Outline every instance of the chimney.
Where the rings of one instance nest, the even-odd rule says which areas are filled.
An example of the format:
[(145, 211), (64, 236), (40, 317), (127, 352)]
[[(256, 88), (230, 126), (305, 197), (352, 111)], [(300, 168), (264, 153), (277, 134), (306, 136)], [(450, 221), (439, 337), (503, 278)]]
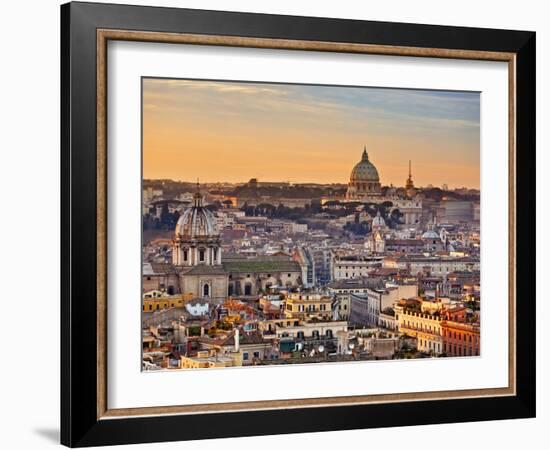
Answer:
[(235, 351), (236, 352), (240, 351), (239, 350), (239, 341), (240, 335), (238, 327), (235, 331), (234, 336), (235, 345), (234, 343)]

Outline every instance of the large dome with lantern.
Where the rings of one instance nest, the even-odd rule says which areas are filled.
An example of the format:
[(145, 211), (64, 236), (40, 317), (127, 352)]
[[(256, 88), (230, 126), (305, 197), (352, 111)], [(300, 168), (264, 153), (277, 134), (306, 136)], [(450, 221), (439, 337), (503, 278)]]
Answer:
[(202, 205), (202, 197), (200, 193), (196, 193), (194, 199), (194, 204), (192, 207), (185, 209), (183, 213), (178, 219), (175, 230), (176, 237), (186, 238), (209, 237), (219, 235), (216, 218), (210, 210)]
[(369, 161), (368, 154), (364, 148), (361, 160), (355, 165), (351, 173), (350, 180), (352, 182), (379, 182), (379, 175), (377, 170), (375, 166)]
[(381, 192), (381, 187), (378, 170), (370, 160), (366, 148), (364, 148), (361, 159), (354, 167), (351, 173), (346, 196), (350, 200), (365, 200), (372, 196), (379, 196)]
[(217, 266), (221, 265), (221, 243), (220, 236), (215, 215), (207, 208), (203, 205), (202, 196), (197, 185), (197, 191), (194, 195), (194, 203), (192, 207), (186, 209), (177, 221), (173, 243), (172, 256), (173, 264), (177, 266), (196, 266), (200, 265)]

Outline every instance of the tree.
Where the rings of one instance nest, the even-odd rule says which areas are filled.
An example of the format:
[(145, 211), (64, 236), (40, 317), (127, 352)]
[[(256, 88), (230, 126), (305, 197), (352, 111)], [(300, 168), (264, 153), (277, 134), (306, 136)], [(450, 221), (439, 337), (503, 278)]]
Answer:
[(403, 214), (399, 211), (400, 210), (396, 208), (391, 211), (391, 213), (386, 218), (386, 223), (390, 228), (394, 228), (398, 225), (404, 223), (400, 220), (403, 216)]
[(222, 207), (222, 204), (218, 201), (216, 201), (212, 203), (211, 204), (206, 206), (208, 209), (215, 212), (216, 211)]
[(277, 208), (273, 205), (268, 203), (263, 203), (256, 206), (256, 212), (260, 214), (260, 215), (264, 215), (270, 217), (272, 217), (276, 209)]
[(312, 200), (311, 203), (311, 212), (314, 214), (319, 213), (322, 211), (322, 207), (321, 202), (320, 200)]
[(361, 235), (359, 236), (366, 235), (370, 230), (370, 226), (368, 222), (366, 221), (362, 221), (364, 222), (349, 222), (344, 226), (344, 230), (354, 234), (357, 235)]
[(376, 215), (378, 211), (378, 205), (375, 203), (365, 203), (364, 206), (366, 212), (372, 217), (376, 216)]
[(168, 206), (165, 202), (164, 204), (163, 202), (161, 211), (160, 220), (162, 225), (168, 224), (170, 220), (169, 215), (170, 215), (169, 211)]
[(246, 201), (243, 206), (241, 208), (242, 211), (244, 211), (246, 216), (254, 216), (255, 214), (255, 207), (253, 206), (248, 205), (248, 204)]

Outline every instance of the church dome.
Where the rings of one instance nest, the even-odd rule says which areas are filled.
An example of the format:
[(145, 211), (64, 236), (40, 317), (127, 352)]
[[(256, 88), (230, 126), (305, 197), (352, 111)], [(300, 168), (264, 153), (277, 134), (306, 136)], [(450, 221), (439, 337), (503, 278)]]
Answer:
[(193, 207), (187, 208), (179, 218), (175, 230), (176, 236), (181, 238), (190, 239), (205, 237), (215, 237), (219, 236), (219, 232), (216, 219), (213, 213), (208, 209), (202, 205), (202, 198), (201, 194), (197, 192), (194, 197), (194, 203)]
[(379, 176), (378, 172), (376, 168), (369, 160), (367, 152), (365, 148), (364, 150), (361, 161), (355, 165), (351, 173), (350, 180), (352, 182), (379, 182)]
[(440, 237), (436, 232), (432, 230), (427, 230), (429, 231), (424, 232), (422, 236), (422, 239), (439, 239)]
[(372, 227), (374, 228), (379, 227), (377, 228), (385, 227), (385, 221), (382, 216), (381, 216), (379, 211), (378, 211), (372, 222)]

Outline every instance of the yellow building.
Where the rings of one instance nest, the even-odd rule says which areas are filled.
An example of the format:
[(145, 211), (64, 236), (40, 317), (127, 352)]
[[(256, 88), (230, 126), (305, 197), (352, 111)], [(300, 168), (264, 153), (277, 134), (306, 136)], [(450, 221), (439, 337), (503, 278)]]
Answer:
[(436, 311), (431, 312), (421, 307), (421, 302), (417, 301), (402, 301), (394, 306), (396, 327), (400, 332), (417, 339), (417, 346), (418, 350), (428, 353), (441, 354), (443, 351), (443, 347), (441, 327), (442, 318), (440, 312)]
[(309, 319), (330, 320), (332, 317), (332, 297), (319, 294), (291, 293), (287, 295), (284, 309), (285, 317), (291, 319)]
[[(172, 295), (168, 295), (160, 291), (151, 291), (144, 294), (142, 304), (142, 312), (152, 312), (177, 307), (183, 307), (185, 303), (193, 298), (193, 294)], [(163, 295), (158, 295), (159, 293)]]
[(196, 356), (189, 357), (185, 356), (180, 356), (180, 369), (212, 368), (229, 367), (242, 366), (242, 355), (240, 352), (227, 354), (220, 354), (213, 350), (205, 350), (203, 351), (199, 351)]

